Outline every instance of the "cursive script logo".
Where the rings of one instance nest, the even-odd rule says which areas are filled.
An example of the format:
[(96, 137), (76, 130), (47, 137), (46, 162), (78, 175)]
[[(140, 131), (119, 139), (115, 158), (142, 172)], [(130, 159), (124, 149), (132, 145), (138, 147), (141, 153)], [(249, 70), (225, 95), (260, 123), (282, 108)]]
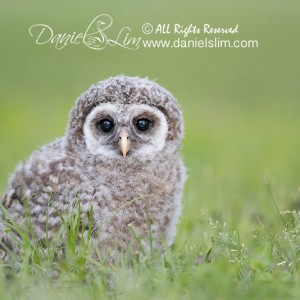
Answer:
[(107, 14), (102, 14), (95, 17), (88, 26), (85, 32), (79, 32), (81, 33), (74, 32), (70, 34), (66, 33), (55, 33), (51, 27), (45, 24), (38, 24), (32, 25), (29, 29), (29, 33), (35, 40), (35, 44), (42, 45), (49, 43), (54, 44), (56, 49), (60, 50), (71, 44), (75, 45), (82, 44), (93, 50), (101, 50), (109, 46), (113, 47), (116, 46), (131, 50), (135, 50), (140, 47), (141, 37), (133, 37), (130, 27), (122, 27), (114, 39), (108, 37), (108, 33), (107, 30), (113, 25), (113, 18)]

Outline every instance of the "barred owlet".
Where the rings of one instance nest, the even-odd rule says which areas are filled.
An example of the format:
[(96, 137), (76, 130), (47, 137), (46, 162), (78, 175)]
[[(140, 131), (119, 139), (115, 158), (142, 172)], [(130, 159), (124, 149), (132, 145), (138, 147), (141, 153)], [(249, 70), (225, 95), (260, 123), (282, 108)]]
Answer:
[[(8, 187), (2, 201), (3, 205), (18, 225), (24, 226), (25, 212), (25, 201), (30, 212), (32, 227), (36, 237), (41, 240), (45, 239), (46, 233), (50, 240), (62, 225), (62, 216), (68, 216), (74, 203), (80, 202), (82, 219), (86, 219), (92, 206), (93, 210), (93, 227), (92, 236), (100, 251), (108, 251), (113, 248), (123, 252), (129, 244), (134, 243), (134, 238), (128, 224), (132, 226), (146, 248), (149, 247), (148, 237), (150, 232), (155, 248), (160, 249), (163, 239), (169, 246), (173, 243), (176, 231), (176, 226), (181, 210), (182, 191), (185, 179), (185, 168), (179, 153), (184, 132), (183, 119), (179, 105), (172, 95), (156, 83), (145, 78), (116, 76), (93, 85), (78, 98), (71, 112), (65, 136), (37, 150), (24, 162), (19, 164), (9, 181)], [(0, 213), (0, 242), (12, 248), (12, 240), (6, 232), (2, 220), (6, 218)], [(85, 221), (86, 231), (90, 223)]]

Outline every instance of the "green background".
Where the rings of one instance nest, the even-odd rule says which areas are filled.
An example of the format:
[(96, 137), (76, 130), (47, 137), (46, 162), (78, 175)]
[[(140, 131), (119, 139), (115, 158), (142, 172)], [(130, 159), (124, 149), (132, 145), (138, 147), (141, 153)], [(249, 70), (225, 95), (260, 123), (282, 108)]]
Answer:
[[(203, 245), (202, 251), (207, 251), (209, 243), (208, 226), (201, 210), (227, 224), (231, 229), (239, 231), (240, 237), (247, 245), (251, 244), (252, 231), (260, 225), (259, 219), (267, 226), (279, 228), (277, 212), (270, 195), (270, 190), (280, 211), (299, 207), (300, 159), (300, 130), (300, 43), (299, 39), (300, 19), (300, 1), (113, 1), (65, 2), (53, 1), (1, 1), (0, 20), (0, 63), (0, 191), (5, 192), (7, 178), (19, 161), (30, 155), (33, 150), (64, 134), (69, 112), (77, 97), (92, 84), (113, 75), (122, 74), (152, 78), (172, 92), (181, 104), (185, 120), (185, 136), (182, 153), (188, 169), (189, 178), (186, 184), (183, 202), (184, 208), (176, 243), (180, 245)], [(109, 14), (115, 20), (109, 32), (112, 37), (124, 26), (129, 26), (135, 36), (158, 38), (154, 34), (147, 36), (142, 33), (141, 28), (144, 23), (164, 23), (201, 26), (206, 22), (215, 27), (232, 27), (239, 23), (239, 33), (234, 36), (218, 35), (218, 37), (233, 40), (258, 40), (259, 48), (237, 49), (230, 48), (208, 49), (141, 48), (133, 52), (119, 47), (108, 47), (101, 51), (94, 51), (82, 45), (70, 45), (59, 51), (50, 44), (38, 46), (28, 32), (29, 26), (40, 23), (48, 24), (56, 33), (71, 32), (83, 32), (94, 17), (103, 13)], [(199, 39), (206, 36), (200, 33)], [(171, 39), (178, 37), (170, 34)]]

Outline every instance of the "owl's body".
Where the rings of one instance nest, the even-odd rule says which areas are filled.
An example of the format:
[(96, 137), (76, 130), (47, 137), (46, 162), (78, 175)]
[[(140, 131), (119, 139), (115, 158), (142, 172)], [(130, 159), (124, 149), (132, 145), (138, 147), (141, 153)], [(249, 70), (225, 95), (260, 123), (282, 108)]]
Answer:
[[(185, 178), (185, 169), (179, 153), (183, 131), (182, 115), (178, 106), (172, 95), (155, 83), (145, 79), (118, 76), (99, 83), (80, 96), (71, 113), (66, 136), (34, 152), (26, 162), (19, 165), (10, 180), (8, 189), (3, 199), (3, 205), (19, 225), (23, 226), (25, 215), (25, 202), (29, 206), (33, 229), (39, 239), (44, 239), (46, 235), (51, 239), (62, 224), (62, 216), (68, 216), (79, 201), (81, 208), (81, 217), (88, 230), (91, 207), (93, 208), (93, 236), (100, 250), (105, 251), (112, 249), (124, 250), (134, 239), (129, 226), (130, 223), (146, 247), (150, 229), (155, 247), (160, 248), (162, 239), (166, 239), (167, 244), (172, 245), (176, 231), (176, 224), (180, 215), (182, 191)], [(2, 232), (0, 220), (0, 236), (5, 243), (9, 244), (9, 237)]]

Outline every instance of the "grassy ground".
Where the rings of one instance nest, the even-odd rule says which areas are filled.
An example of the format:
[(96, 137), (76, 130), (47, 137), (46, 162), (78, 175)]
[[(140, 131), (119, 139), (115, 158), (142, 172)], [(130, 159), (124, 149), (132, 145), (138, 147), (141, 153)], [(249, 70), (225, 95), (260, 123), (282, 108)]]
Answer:
[[(183, 201), (184, 207), (175, 245), (162, 256), (157, 254), (141, 259), (124, 257), (122, 265), (113, 265), (104, 260), (95, 261), (88, 256), (90, 244), (87, 240), (77, 254), (73, 242), (75, 232), (70, 232), (67, 255), (61, 262), (55, 262), (53, 257), (36, 253), (37, 246), (28, 242), (25, 246), (24, 260), (17, 263), (11, 271), (0, 265), (0, 298), (7, 299), (107, 299), (279, 299), (297, 299), (300, 292), (299, 249), (300, 165), (299, 156), (300, 100), (299, 80), (300, 76), (299, 45), (299, 5), (294, 1), (202, 1), (182, 3), (176, 1), (142, 4), (136, 1), (97, 4), (96, 0), (84, 5), (78, 2), (53, 4), (16, 1), (12, 4), (2, 0), (0, 13), (1, 59), (0, 88), (0, 190), (5, 191), (7, 177), (19, 160), (30, 154), (32, 150), (64, 133), (69, 111), (76, 97), (91, 84), (112, 75), (121, 74), (148, 76), (156, 79), (179, 99), (185, 116), (186, 134), (182, 151), (189, 173)], [(181, 22), (187, 25), (206, 22), (220, 26), (240, 25), (239, 39), (258, 39), (259, 49), (140, 49), (134, 52), (116, 48), (94, 51), (79, 45), (58, 51), (50, 45), (36, 46), (28, 33), (28, 27), (38, 23), (50, 24), (58, 31), (82, 31), (98, 13), (108, 13), (113, 17), (116, 27), (130, 26), (137, 35), (143, 23)]]

